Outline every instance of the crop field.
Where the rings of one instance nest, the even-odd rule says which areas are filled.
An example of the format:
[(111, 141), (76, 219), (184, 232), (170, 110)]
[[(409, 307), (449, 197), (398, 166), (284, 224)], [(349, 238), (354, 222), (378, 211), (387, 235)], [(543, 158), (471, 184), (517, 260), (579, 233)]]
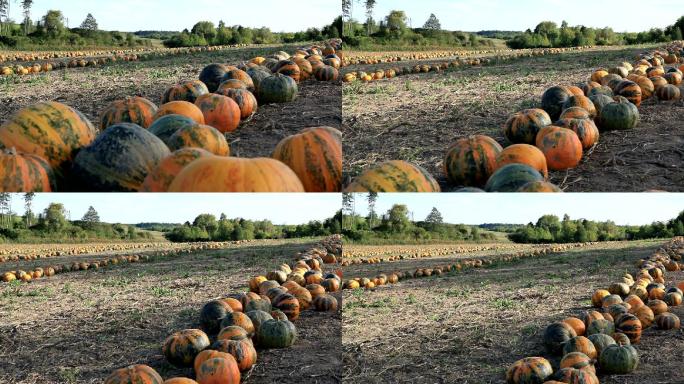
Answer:
[[(545, 356), (556, 371), (560, 358), (546, 351), (543, 336), (547, 325), (592, 309), (592, 295), (598, 288), (606, 288), (628, 272), (635, 276), (641, 261), (659, 253), (666, 240), (644, 241), (595, 243), (557, 246), (554, 251), (529, 257), (509, 258), (504, 250), (495, 255), (478, 252), (439, 257), (430, 263), (430, 258), (403, 260), (398, 263), (354, 264), (344, 268), (345, 278), (368, 278), (372, 280), (380, 273), (388, 275), (394, 271), (401, 277), (398, 282), (369, 289), (345, 289), (343, 297), (343, 332), (344, 380), (348, 382), (392, 383), (506, 383), (506, 369), (518, 360), (530, 356)], [(681, 381), (681, 346), (684, 336), (681, 330), (662, 330), (653, 326), (642, 330), (640, 342), (633, 344), (639, 355), (639, 366), (631, 373), (609, 375), (597, 368), (601, 383), (673, 383)], [(664, 286), (673, 287), (684, 280), (684, 271), (666, 271), (664, 277)], [(432, 276), (410, 279), (417, 269), (431, 268)], [(681, 317), (684, 313), (684, 306), (670, 306), (669, 311)], [(464, 268), (436, 271), (437, 267), (457, 263)], [(681, 255), (681, 248), (672, 246), (670, 256)], [(479, 266), (464, 259), (482, 261)]]
[[(597, 68), (612, 68), (624, 62), (635, 63), (644, 52), (652, 52), (657, 46), (636, 47), (618, 47), (581, 49), (530, 57), (519, 57), (514, 60), (500, 60), (493, 54), (485, 55), (486, 63), (475, 65), (468, 64), (426, 73), (411, 73), (387, 79), (364, 82), (356, 80), (343, 84), (345, 179), (347, 184), (368, 168), (387, 160), (404, 160), (423, 167), (438, 181), (442, 191), (454, 191), (464, 186), (447, 180), (443, 167), (443, 161), (449, 147), (459, 139), (473, 135), (488, 135), (505, 147), (507, 143), (503, 131), (504, 124), (514, 112), (530, 108), (541, 108), (542, 94), (552, 86), (583, 85)], [(548, 181), (569, 192), (665, 190), (681, 192), (684, 181), (681, 122), (684, 117), (684, 100), (663, 101), (652, 97), (643, 99), (639, 107), (640, 123), (632, 130), (602, 130), (597, 144), (585, 149), (580, 164), (561, 170), (550, 170)], [(456, 58), (419, 59), (405, 58), (401, 61), (350, 65), (344, 69), (343, 74), (364, 71), (370, 74), (377, 70), (449, 63)], [(680, 66), (680, 64), (664, 64), (665, 69)]]
[[(0, 382), (27, 383), (102, 383), (114, 370), (134, 364), (144, 364), (153, 368), (165, 379), (173, 377), (194, 377), (193, 368), (180, 368), (169, 363), (162, 350), (163, 341), (173, 333), (183, 329), (200, 328), (200, 311), (208, 301), (248, 291), (248, 281), (254, 276), (263, 275), (283, 264), (292, 265), (313, 249), (323, 249), (324, 240), (300, 239), (283, 241), (254, 241), (217, 249), (198, 248), (182, 252), (156, 252), (147, 261), (59, 274), (25, 283), (18, 281), (0, 284), (0, 375)], [(252, 368), (242, 372), (242, 383), (319, 383), (341, 382), (341, 315), (338, 310), (325, 312), (302, 309), (299, 318), (293, 320), (297, 331), (296, 341), (288, 348), (262, 348), (255, 341), (258, 358)], [(37, 260), (12, 261), (13, 266), (29, 269), (38, 262), (51, 263), (102, 257), (98, 255), (79, 255), (58, 256)], [(323, 273), (332, 269), (332, 264), (321, 264)], [(339, 301), (338, 292), (329, 293)]]

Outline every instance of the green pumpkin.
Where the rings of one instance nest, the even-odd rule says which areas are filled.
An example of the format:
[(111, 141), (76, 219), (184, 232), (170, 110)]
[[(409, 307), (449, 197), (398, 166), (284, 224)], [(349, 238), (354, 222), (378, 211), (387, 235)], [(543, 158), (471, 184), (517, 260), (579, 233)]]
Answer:
[(636, 106), (629, 102), (616, 102), (605, 105), (601, 110), (600, 114), (597, 118), (599, 127), (605, 130), (623, 130), (635, 128), (639, 122), (640, 117), (639, 112)]
[(258, 91), (262, 80), (263, 80), (273, 75), (267, 68), (262, 67), (252, 67), (254, 68), (249, 68), (246, 72), (252, 79), (254, 86), (254, 90), (255, 96), (258, 95)]
[(615, 332), (615, 328), (614, 323), (608, 320), (604, 319), (599, 319), (591, 322), (589, 326), (586, 331), (587, 335), (593, 335), (599, 333), (605, 334), (611, 336)]
[(202, 331), (198, 329), (188, 329), (176, 332), (168, 337), (163, 344), (162, 351), (167, 360), (173, 365), (177, 367), (187, 367), (191, 366), (196, 356), (210, 345), (210, 341), (207, 335)]
[(562, 112), (564, 103), (569, 99), (572, 95), (565, 87), (555, 86), (546, 90), (542, 96), (542, 108), (546, 111), (553, 121), (557, 120)]
[(543, 181), (544, 177), (535, 169), (527, 165), (521, 164), (509, 164), (500, 168), (492, 174), (485, 186), (485, 191), (490, 192), (515, 192), (527, 183), (535, 181)]
[(626, 345), (622, 346), (618, 345), (611, 345), (603, 350), (599, 358), (599, 362), (602, 372), (609, 374), (627, 374), (632, 372), (637, 368), (639, 361), (639, 357), (635, 348), (630, 345)]
[(611, 345), (615, 345), (616, 341), (610, 336), (602, 333), (598, 333), (588, 336), (589, 340), (593, 343), (597, 351), (597, 356), (601, 356), (600, 355), (604, 349)]
[(192, 119), (183, 115), (173, 114), (164, 115), (153, 122), (147, 130), (161, 139), (167, 146), (169, 145), (171, 136), (179, 130), (186, 127), (192, 127), (197, 123)]
[(594, 102), (593, 97), (602, 95), (607, 97), (610, 98), (614, 95), (612, 89), (606, 86), (602, 86), (600, 87), (594, 88), (590, 90), (587, 96)]
[(272, 320), (273, 318), (271, 314), (262, 310), (252, 310), (244, 313), (249, 317), (253, 324), (255, 329), (255, 333), (258, 333), (260, 328), (261, 324), (268, 320)]
[(577, 336), (576, 331), (564, 322), (556, 322), (551, 324), (546, 328), (543, 336), (544, 344), (549, 352), (555, 354), (560, 354), (562, 351), (564, 343), (565, 343)]
[(243, 311), (246, 313), (250, 311), (256, 310), (260, 310), (266, 312), (270, 312), (272, 308), (270, 301), (265, 299), (261, 299), (257, 300), (252, 300), (250, 301), (244, 306)]
[(202, 329), (209, 334), (215, 334), (219, 332), (221, 328), (221, 322), (229, 313), (233, 312), (231, 307), (223, 300), (214, 300), (205, 304), (202, 308), (200, 314), (200, 324)]
[(259, 103), (277, 103), (290, 102), (296, 99), (298, 88), (296, 82), (291, 77), (279, 74), (275, 74), (261, 80), (257, 93)]
[(212, 93), (216, 91), (228, 69), (226, 64), (210, 64), (203, 69), (200, 74), (199, 79), (206, 85), (208, 90)]
[(256, 335), (256, 340), (258, 345), (264, 348), (285, 348), (291, 346), (296, 341), (297, 335), (296, 327), (293, 323), (287, 320), (278, 320), (272, 319), (264, 322), (259, 326), (259, 331)]
[(170, 151), (163, 141), (145, 129), (137, 125), (128, 123), (121, 123), (111, 126), (99, 135), (91, 145), (82, 149), (75, 158), (72, 168), (72, 175), (77, 189), (89, 191), (112, 192), (128, 192), (140, 190), (147, 174), (155, 169), (161, 160), (170, 155)]

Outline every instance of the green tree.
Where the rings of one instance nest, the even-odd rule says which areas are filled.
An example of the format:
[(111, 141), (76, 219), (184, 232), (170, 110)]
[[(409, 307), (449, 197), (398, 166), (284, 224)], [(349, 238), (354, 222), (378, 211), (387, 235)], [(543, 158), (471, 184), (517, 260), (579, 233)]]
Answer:
[(439, 226), (443, 224), (443, 218), (441, 214), (437, 208), (433, 207), (431, 211), (426, 218), (425, 221), (429, 226), (430, 230), (432, 231), (436, 230)]
[(216, 35), (216, 29), (213, 23), (209, 21), (200, 21), (194, 25), (191, 31), (193, 35), (194, 34), (204, 37), (207, 42), (212, 41)]
[(388, 30), (391, 37), (396, 38), (400, 38), (404, 33), (407, 27), (407, 17), (404, 11), (392, 10), (385, 20), (385, 25)]
[(423, 29), (435, 31), (437, 31), (441, 30), (441, 24), (434, 13), (433, 12), (423, 26)]
[(376, 4), (376, 0), (367, 0), (365, 1), (366, 13), (367, 37), (371, 35), (373, 31), (372, 30), (374, 24), (373, 19), (373, 11)]
[(6, 192), (2, 192), (0, 195), (0, 214), (2, 214), (2, 220), (1, 224), (6, 228), (11, 228), (11, 193)]
[[(0, 0), (0, 34), (5, 34), (5, 30), (4, 26), (6, 21), (8, 26), (9, 26), (8, 18), (9, 16), (9, 8), (10, 4), (9, 0)], [(5, 22), (3, 22), (4, 18)]]
[(32, 222), (34, 217), (34, 215), (32, 211), (32, 204), (35, 197), (35, 193), (33, 192), (29, 192), (24, 194), (24, 199), (26, 227), (30, 228)]
[(479, 241), (481, 237), (481, 235), (479, 227), (475, 226), (473, 226), (471, 230), (471, 236), (472, 240)]
[(49, 232), (59, 232), (67, 227), (67, 221), (65, 217), (65, 209), (62, 203), (51, 203), (44, 211), (43, 215), (44, 217), (46, 227)]
[(51, 38), (57, 38), (63, 34), (65, 30), (64, 19), (62, 12), (58, 10), (49, 10), (42, 20), (42, 25), (44, 29), (47, 36)]
[(98, 29), (98, 24), (96, 20), (92, 14), (88, 13), (85, 19), (80, 26), (81, 29), (88, 31), (97, 31)]
[(374, 226), (374, 222), (376, 221), (377, 215), (375, 209), (376, 204), (378, 197), (378, 193), (373, 191), (369, 192), (367, 197), (368, 205), (368, 215), (369, 227), (371, 230)]
[(408, 215), (408, 206), (401, 204), (396, 204), (391, 207), (387, 214), (389, 230), (396, 233), (402, 233), (406, 231), (410, 226), (410, 221)]
[(24, 20), (24, 35), (28, 35), (29, 31), (29, 27), (31, 23), (30, 16), (30, 10), (32, 6), (33, 2), (33, 0), (22, 0), (22, 4)]
[(85, 223), (86, 228), (91, 229), (93, 229), (99, 222), (100, 224), (100, 219), (99, 215), (93, 206), (90, 206), (87, 211), (84, 215), (81, 220)]

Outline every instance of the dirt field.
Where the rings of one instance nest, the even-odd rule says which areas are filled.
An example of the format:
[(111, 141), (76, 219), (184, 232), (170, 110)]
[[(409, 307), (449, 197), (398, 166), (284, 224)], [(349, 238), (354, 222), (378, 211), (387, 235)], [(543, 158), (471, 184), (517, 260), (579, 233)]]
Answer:
[[(550, 323), (590, 308), (590, 294), (597, 288), (606, 286), (626, 271), (633, 272), (634, 260), (651, 255), (665, 240), (635, 242), (624, 242), (596, 245), (535, 259), (529, 259), (435, 277), (407, 280), (389, 287), (381, 287), (373, 291), (345, 291), (343, 312), (344, 382), (389, 383), (505, 383), (505, 370), (515, 361), (523, 357), (545, 355), (542, 338), (543, 329)], [(600, 376), (601, 383), (684, 383), (681, 373), (681, 354), (684, 347), (684, 330), (666, 332), (648, 328), (637, 346), (640, 356), (640, 367), (631, 375)], [(372, 277), (378, 272), (364, 265), (348, 267), (344, 272), (348, 276)], [(684, 280), (684, 272), (667, 272), (667, 283)], [(679, 316), (684, 316), (684, 306), (671, 309)], [(410, 270), (416, 266), (405, 266)]]
[[(197, 79), (203, 67), (212, 63), (235, 63), (250, 59), (256, 56), (272, 54), (280, 50), (292, 53), (297, 46), (289, 45), (279, 47), (234, 49), (229, 51), (200, 53), (167, 57), (141, 62), (118, 62), (104, 67), (69, 69), (22, 77), (14, 76), (0, 79), (0, 122), (22, 107), (41, 101), (58, 101), (69, 105), (81, 111), (94, 123), (99, 124), (101, 112), (112, 101), (130, 96), (144, 96), (159, 105), (164, 90), (183, 80)], [(262, 105), (250, 121), (244, 122), (234, 133), (227, 135), (233, 156), (248, 157), (269, 156), (277, 143), (282, 139), (297, 132), (303, 128), (313, 126), (331, 126), (339, 129), (341, 122), (341, 87), (339, 83), (318, 82), (314, 79), (301, 83), (298, 99), (291, 103)]]
[[(474, 134), (487, 134), (504, 143), (502, 127), (507, 118), (518, 110), (538, 106), (544, 91), (551, 86), (583, 83), (595, 68), (614, 66), (623, 61), (633, 62), (643, 48), (578, 52), (524, 59), (481, 67), (458, 68), (441, 73), (415, 74), (365, 84), (357, 82), (343, 85), (345, 171), (347, 181), (370, 165), (387, 160), (400, 159), (414, 162), (428, 169), (440, 182), (444, 191), (450, 191), (458, 188), (447, 184), (441, 168), (441, 162), (449, 145), (459, 138)], [(573, 170), (550, 173), (550, 180), (566, 191), (641, 191), (653, 189), (669, 191), (684, 191), (684, 153), (681, 149), (684, 139), (681, 122), (684, 117), (684, 99), (672, 104), (658, 103), (654, 98), (643, 102), (640, 108), (641, 122), (635, 130), (602, 133), (598, 144), (586, 153), (581, 164)], [(410, 65), (415, 62), (400, 62), (378, 65), (382, 68)], [(377, 66), (349, 66), (344, 71), (367, 70)]]
[[(251, 244), (235, 249), (209, 251), (169, 258), (160, 258), (147, 263), (130, 264), (93, 271), (67, 273), (28, 284), (0, 284), (0, 382), (7, 383), (101, 383), (112, 370), (135, 363), (150, 364), (165, 378), (181, 375), (190, 376), (192, 369), (180, 370), (168, 364), (160, 353), (163, 340), (174, 331), (198, 326), (199, 310), (209, 300), (245, 290), (248, 277), (263, 273), (284, 262), (291, 262), (295, 254), (314, 245), (300, 240), (279, 244)], [(299, 338), (293, 347), (279, 350), (258, 350), (258, 363), (249, 374), (243, 375), (245, 383), (333, 383), (341, 381), (341, 315), (304, 311), (296, 322)]]

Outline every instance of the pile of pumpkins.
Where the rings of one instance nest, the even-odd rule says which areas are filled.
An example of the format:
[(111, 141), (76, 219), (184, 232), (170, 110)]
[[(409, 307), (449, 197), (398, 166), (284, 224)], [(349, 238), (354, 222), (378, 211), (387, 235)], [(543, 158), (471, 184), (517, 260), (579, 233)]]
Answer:
[(282, 51), (269, 58), (258, 57), (237, 66), (213, 64), (203, 68), (199, 79), (175, 85), (163, 94), (161, 107), (142, 97), (132, 97), (114, 102), (102, 112), (99, 133), (86, 117), (77, 110), (58, 102), (42, 102), (20, 110), (0, 127), (0, 163), (7, 171), (0, 177), (0, 190), (10, 192), (48, 192), (56, 190), (108, 192), (338, 192), (341, 188), (342, 154), (341, 131), (330, 127), (310, 127), (284, 139), (277, 145), (270, 158), (244, 158), (230, 157), (230, 148), (224, 134), (234, 131), (257, 111), (257, 104), (292, 102), (298, 94), (297, 83), (314, 75), (322, 80), (335, 80), (341, 60), (336, 54), (335, 43), (331, 42), (321, 50), (316, 46), (299, 50), (292, 56)]
[[(351, 290), (363, 288), (367, 290), (371, 290), (387, 284), (394, 284), (402, 280), (413, 278), (418, 278), (436, 276), (451, 272), (461, 271), (473, 268), (479, 268), (488, 266), (498, 262), (511, 262), (527, 258), (532, 258), (541, 257), (549, 254), (565, 252), (571, 249), (589, 246), (597, 243), (573, 243), (569, 244), (560, 244), (548, 245), (529, 251), (520, 251), (512, 254), (498, 255), (488, 257), (468, 259), (463, 259), (455, 263), (447, 264), (442, 264), (432, 267), (422, 268), (418, 268), (413, 271), (395, 271), (388, 274), (382, 273), (373, 278), (358, 277), (349, 279), (344, 282), (342, 288)], [(343, 263), (342, 266), (346, 266), (359, 263)]]
[(607, 374), (629, 374), (639, 366), (639, 354), (633, 345), (639, 343), (644, 329), (654, 326), (661, 330), (680, 329), (680, 318), (668, 311), (669, 307), (682, 305), (684, 282), (669, 288), (664, 287), (665, 272), (678, 270), (684, 266), (673, 258), (680, 260), (684, 248), (684, 238), (678, 237), (673, 239), (650, 257), (637, 261), (636, 279), (626, 272), (619, 282), (612, 283), (608, 288), (595, 291), (591, 298), (594, 309), (585, 311), (578, 317), (569, 317), (546, 326), (543, 337), (545, 348), (550, 355), (561, 356), (559, 368), (555, 373), (550, 361), (543, 357), (528, 357), (517, 361), (506, 371), (506, 379), (509, 384), (550, 383), (599, 383), (596, 372)]
[[(249, 292), (233, 294), (226, 297), (209, 301), (201, 309), (199, 319), (200, 329), (187, 329), (175, 332), (164, 341), (161, 350), (167, 361), (175, 367), (193, 369), (194, 379), (183, 377), (172, 378), (164, 381), (154, 369), (146, 365), (139, 364), (116, 370), (105, 380), (105, 384), (123, 384), (143, 382), (174, 384), (239, 384), (243, 374), (251, 370), (258, 358), (256, 347), (263, 349), (288, 348), (297, 341), (297, 330), (295, 323), (303, 310), (314, 310), (320, 312), (338, 312), (338, 299), (330, 294), (339, 290), (341, 279), (340, 275), (329, 273), (324, 275), (322, 269), (325, 260), (320, 255), (327, 256), (326, 248), (313, 248), (296, 257), (292, 265), (284, 264), (263, 276), (255, 276), (248, 281)], [(335, 238), (326, 242), (337, 242)]]
[[(494, 139), (485, 135), (475, 135), (459, 139), (448, 148), (442, 164), (444, 174), (451, 185), (460, 186), (457, 192), (562, 192), (559, 187), (547, 181), (548, 170), (559, 171), (571, 169), (579, 165), (584, 153), (598, 142), (601, 131), (633, 129), (640, 121), (639, 107), (642, 100), (655, 96), (663, 103), (679, 100), (684, 66), (664, 68), (665, 57), (676, 63), (683, 60), (679, 49), (670, 47), (670, 53), (654, 52), (641, 55), (635, 66), (625, 62), (613, 68), (595, 70), (583, 86), (555, 86), (546, 90), (542, 96), (540, 108), (525, 109), (510, 116), (503, 126), (503, 134), (509, 144), (505, 149)], [(405, 161), (393, 160), (373, 166), (357, 177), (344, 190), (348, 192), (440, 192), (441, 188), (433, 176), (420, 166)]]

